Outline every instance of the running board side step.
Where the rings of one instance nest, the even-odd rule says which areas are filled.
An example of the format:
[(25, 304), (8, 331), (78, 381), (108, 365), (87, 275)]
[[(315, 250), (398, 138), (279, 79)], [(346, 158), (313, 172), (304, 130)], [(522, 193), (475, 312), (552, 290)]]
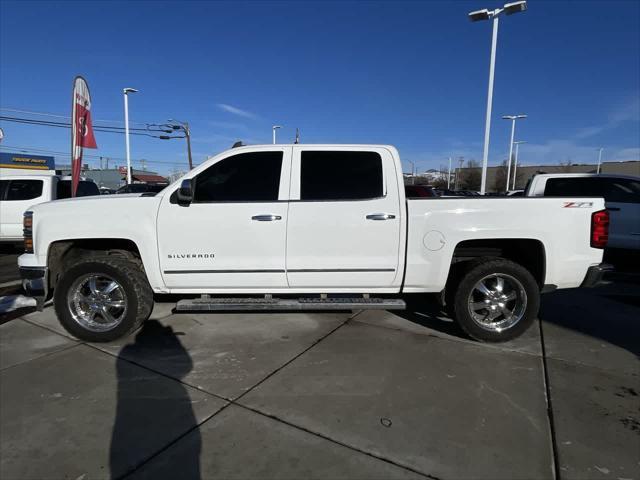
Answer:
[(223, 311), (277, 310), (288, 311), (321, 310), (369, 310), (373, 309), (382, 310), (406, 310), (406, 302), (400, 299), (370, 298), (356, 297), (354, 298), (301, 298), (297, 299), (261, 298), (212, 298), (184, 299), (177, 302), (176, 311), (198, 311), (202, 312)]

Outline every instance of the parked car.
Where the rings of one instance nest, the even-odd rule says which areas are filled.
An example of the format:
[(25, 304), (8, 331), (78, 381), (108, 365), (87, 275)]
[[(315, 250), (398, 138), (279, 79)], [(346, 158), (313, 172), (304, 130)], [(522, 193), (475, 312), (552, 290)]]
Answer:
[(507, 192), (506, 196), (511, 197), (520, 197), (525, 196), (525, 194), (524, 190), (512, 190), (508, 192)]
[(155, 196), (133, 198), (121, 195), (98, 196), (76, 202), (53, 202), (34, 206), (25, 216), (25, 252), (18, 261), (25, 288), (41, 304), (52, 291), (57, 316), (64, 328), (80, 339), (99, 342), (113, 340), (136, 330), (151, 314), (154, 293), (184, 296), (176, 305), (177, 311), (352, 309), (402, 309), (407, 306), (399, 294), (437, 293), (462, 328), (472, 337), (484, 341), (504, 341), (524, 333), (537, 316), (541, 291), (596, 285), (608, 267), (602, 264), (602, 248), (606, 245), (608, 215), (601, 198), (588, 198), (582, 205), (567, 198), (493, 199), (476, 198), (406, 198), (400, 158), (394, 146), (300, 145), (239, 146), (209, 159)]
[(640, 250), (640, 177), (609, 174), (565, 173), (563, 174), (540, 174), (533, 177), (526, 189), (526, 196), (533, 197), (604, 197), (606, 207), (610, 215), (610, 228), (608, 248)]
[(432, 187), (424, 185), (405, 185), (405, 192), (406, 198), (433, 198), (438, 196), (434, 191)]
[(139, 193), (158, 193), (168, 186), (165, 184), (156, 184), (136, 183), (132, 183), (121, 187), (114, 193), (118, 194)]
[[(0, 180), (0, 242), (14, 243), (23, 241), (23, 213), (33, 205), (59, 199), (71, 198), (71, 178), (52, 174), (41, 174), (29, 173), (22, 175), (1, 175)], [(78, 185), (77, 196), (80, 197), (100, 194), (98, 187), (93, 181), (81, 180)]]

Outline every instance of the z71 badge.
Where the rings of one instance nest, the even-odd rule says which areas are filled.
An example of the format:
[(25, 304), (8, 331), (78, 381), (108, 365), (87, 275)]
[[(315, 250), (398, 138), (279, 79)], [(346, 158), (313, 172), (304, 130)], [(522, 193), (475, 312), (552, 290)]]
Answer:
[(593, 206), (593, 202), (563, 202), (563, 208), (590, 208)]

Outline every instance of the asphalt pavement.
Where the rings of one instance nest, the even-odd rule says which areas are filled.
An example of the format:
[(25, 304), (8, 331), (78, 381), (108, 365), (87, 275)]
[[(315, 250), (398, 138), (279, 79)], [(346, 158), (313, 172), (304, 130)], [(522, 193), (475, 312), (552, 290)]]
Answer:
[(86, 344), (69, 337), (60, 327), (51, 308), (0, 324), (0, 478), (333, 478), (640, 479), (640, 287), (633, 283), (620, 283), (594, 290), (561, 291), (544, 296), (540, 319), (522, 338), (500, 345), (481, 344), (464, 338), (452, 322), (427, 305), (415, 301), (407, 312), (198, 314), (172, 314), (172, 303), (157, 303), (152, 318), (137, 335), (109, 344)]

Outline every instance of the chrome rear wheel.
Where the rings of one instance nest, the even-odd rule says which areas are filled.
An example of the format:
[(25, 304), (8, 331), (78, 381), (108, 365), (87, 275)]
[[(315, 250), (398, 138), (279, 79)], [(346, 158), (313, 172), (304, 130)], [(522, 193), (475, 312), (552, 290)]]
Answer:
[(477, 282), (468, 297), (468, 306), (471, 317), (479, 327), (490, 331), (499, 332), (512, 327), (522, 319), (526, 311), (527, 303), (527, 297), (525, 289), (521, 282), (512, 276), (502, 273), (495, 273), (484, 277)]

